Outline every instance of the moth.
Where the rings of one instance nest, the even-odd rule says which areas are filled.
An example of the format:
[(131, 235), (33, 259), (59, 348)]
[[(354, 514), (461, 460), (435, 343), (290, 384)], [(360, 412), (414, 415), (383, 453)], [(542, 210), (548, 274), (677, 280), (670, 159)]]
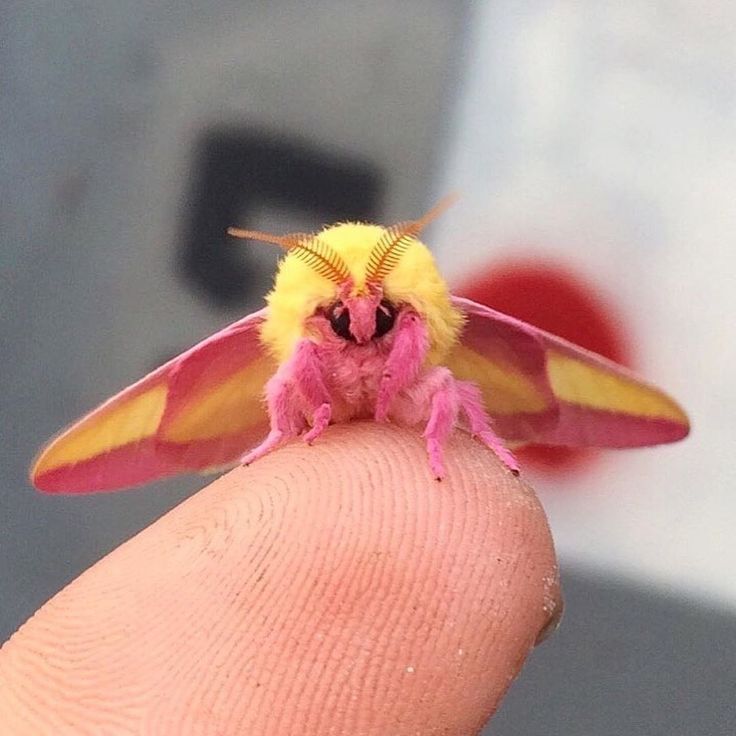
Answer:
[(312, 444), (330, 424), (367, 419), (423, 429), (431, 475), (439, 479), (445, 474), (443, 450), (449, 435), (457, 429), (471, 433), (513, 473), (519, 467), (508, 446), (533, 442), (554, 445), (629, 447), (671, 442), (688, 435), (688, 418), (675, 401), (619, 365), (491, 308), (451, 295), (427, 247), (418, 238), (422, 230), (448, 203), (443, 202), (419, 219), (385, 227), (361, 223), (340, 223), (318, 232), (280, 235), (230, 228), (230, 235), (272, 243), (285, 250), (266, 307), (219, 331), (119, 393), (64, 431), (42, 450), (30, 472), (31, 482), (46, 492), (92, 492), (133, 486), (174, 474), (252, 462), (297, 436)]

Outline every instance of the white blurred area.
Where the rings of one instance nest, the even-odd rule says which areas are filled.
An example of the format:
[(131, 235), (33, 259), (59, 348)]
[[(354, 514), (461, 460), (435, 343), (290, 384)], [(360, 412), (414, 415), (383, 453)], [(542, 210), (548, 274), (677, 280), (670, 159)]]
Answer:
[(639, 371), (678, 398), (690, 414), (694, 431), (686, 441), (669, 447), (607, 454), (593, 472), (555, 482), (546, 478), (538, 483), (564, 563), (617, 575), (659, 588), (736, 608), (736, 471), (733, 463), (736, 416), (736, 332), (733, 327), (736, 304), (736, 95), (736, 5), (728, 2), (559, 2), (485, 3), (475, 6), (466, 53), (467, 63), (437, 191), (459, 190), (462, 199), (433, 230), (440, 266), (456, 282), (499, 256), (517, 255), (518, 243), (531, 244), (529, 252), (567, 265), (609, 296), (634, 335)]

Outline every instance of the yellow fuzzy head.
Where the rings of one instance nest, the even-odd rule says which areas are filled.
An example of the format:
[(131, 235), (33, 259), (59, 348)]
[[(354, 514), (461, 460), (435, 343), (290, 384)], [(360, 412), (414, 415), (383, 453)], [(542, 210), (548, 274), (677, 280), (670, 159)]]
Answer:
[[(426, 323), (429, 340), (428, 363), (433, 364), (441, 363), (457, 340), (463, 321), (461, 313), (451, 305), (449, 289), (437, 268), (431, 251), (412, 234), (418, 231), (435, 211), (405, 229), (399, 257), (381, 278), (382, 296), (395, 304), (409, 304)], [(261, 331), (262, 341), (278, 362), (284, 362), (291, 356), (297, 343), (305, 336), (305, 321), (321, 308), (325, 308), (337, 301), (340, 285), (293, 252), (287, 252), (279, 266), (273, 288), (267, 296), (268, 314)], [(377, 243), (384, 242), (401, 227), (389, 228), (363, 223), (343, 223), (325, 227), (315, 238), (339, 257), (341, 264), (346, 267), (355, 294), (363, 292), (368, 288), (367, 279), (371, 273), (371, 255), (375, 254)], [(246, 231), (230, 231), (241, 235)], [(282, 243), (279, 238), (272, 241)]]

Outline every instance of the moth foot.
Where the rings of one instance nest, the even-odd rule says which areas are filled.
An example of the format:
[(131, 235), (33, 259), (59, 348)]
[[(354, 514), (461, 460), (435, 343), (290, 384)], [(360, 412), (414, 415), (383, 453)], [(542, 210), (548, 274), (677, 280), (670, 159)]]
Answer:
[(378, 407), (375, 412), (374, 417), (375, 422), (380, 423), (388, 423), (388, 412), (387, 408), (383, 407)]
[(445, 469), (443, 461), (443, 452), (441, 444), (438, 440), (432, 438), (428, 438), (426, 444), (430, 467), (433, 475), (437, 481), (441, 481), (445, 475)]
[(285, 437), (284, 433), (279, 430), (271, 430), (265, 440), (259, 445), (245, 454), (240, 459), (240, 463), (247, 466), (256, 460), (260, 458), (274, 449), (284, 441)]
[(520, 473), (520, 468), (518, 462), (512, 452), (505, 447), (494, 433), (490, 431), (483, 431), (478, 433), (478, 438), (490, 449), (491, 449), (501, 462), (510, 470), (513, 475), (518, 476)]
[(324, 403), (314, 412), (313, 419), (313, 423), (312, 427), (304, 436), (304, 441), (308, 444), (312, 444), (314, 440), (318, 438), (324, 431), (329, 424), (331, 417), (331, 405), (328, 403)]
[(379, 423), (384, 423), (388, 422), (388, 415), (390, 402), (387, 396), (379, 394), (376, 404), (376, 407), (374, 415), (374, 420)]

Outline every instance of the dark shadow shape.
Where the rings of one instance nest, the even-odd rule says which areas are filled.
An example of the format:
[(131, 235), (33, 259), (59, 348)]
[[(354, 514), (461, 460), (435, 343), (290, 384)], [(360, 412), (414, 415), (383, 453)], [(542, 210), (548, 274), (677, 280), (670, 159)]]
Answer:
[(236, 252), (233, 240), (225, 234), (228, 226), (249, 227), (248, 210), (258, 204), (277, 205), (285, 209), (314, 215), (315, 225), (344, 220), (376, 221), (379, 199), (383, 192), (383, 179), (377, 169), (364, 161), (325, 152), (308, 143), (289, 138), (279, 138), (269, 132), (226, 128), (204, 132), (196, 148), (190, 191), (186, 204), (185, 230), (178, 253), (179, 271), (190, 286), (219, 307), (243, 305), (251, 288), (252, 273), (247, 252)]

